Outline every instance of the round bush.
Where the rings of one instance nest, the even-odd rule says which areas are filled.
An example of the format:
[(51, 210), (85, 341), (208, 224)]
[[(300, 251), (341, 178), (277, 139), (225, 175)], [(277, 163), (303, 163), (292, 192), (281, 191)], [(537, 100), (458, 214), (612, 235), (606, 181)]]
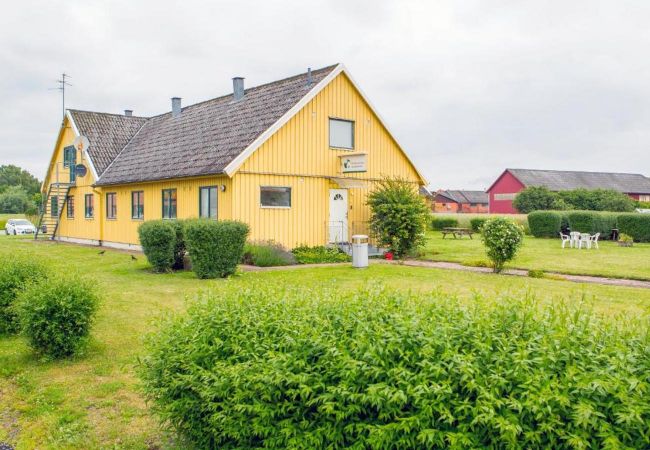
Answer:
[(482, 240), (486, 248), (486, 254), (491, 261), (495, 272), (501, 272), (506, 262), (512, 260), (515, 256), (523, 241), (524, 233), (521, 226), (506, 218), (499, 217), (488, 220), (483, 226), (481, 232)]
[(42, 280), (47, 276), (47, 271), (44, 266), (40, 263), (24, 257), (9, 257), (4, 259), (0, 265), (0, 334), (16, 333), (20, 327), (15, 305), (16, 298), (20, 293), (28, 284)]
[(75, 277), (52, 277), (39, 283), (30, 284), (18, 297), (18, 311), (23, 334), (27, 337), (31, 347), (43, 354), (54, 358), (58, 358), (72, 355), (78, 352), (87, 339), (98, 304), (98, 296), (92, 283)]
[(559, 305), (541, 306), (528, 299), (505, 298), (496, 302), (473, 298), (471, 306), (437, 292), (429, 295), (371, 291), (344, 293), (302, 290), (286, 291), (261, 289), (203, 298), (193, 304), (186, 315), (163, 322), (160, 331), (147, 339), (147, 354), (139, 370), (146, 394), (159, 418), (193, 442), (197, 448), (510, 448), (605, 448), (615, 442), (618, 448), (647, 448), (650, 399), (647, 394), (648, 352), (650, 341), (646, 325), (630, 321), (608, 322), (590, 312)]
[(217, 221), (206, 219), (194, 219), (186, 222), (185, 229), (186, 243), (192, 264), (192, 269), (199, 278), (210, 278), (225, 277), (235, 273), (237, 265), (241, 260), (244, 252), (244, 248), (249, 231), (248, 225), (235, 221)]
[(159, 272), (165, 272), (171, 270), (175, 263), (176, 257), (176, 238), (178, 230), (177, 226), (173, 221), (165, 220), (155, 220), (142, 223), (138, 228), (139, 240), (145, 254), (154, 271)]
[(536, 237), (558, 237), (561, 230), (562, 222), (562, 214), (555, 211), (535, 211), (528, 214), (528, 223), (531, 234)]

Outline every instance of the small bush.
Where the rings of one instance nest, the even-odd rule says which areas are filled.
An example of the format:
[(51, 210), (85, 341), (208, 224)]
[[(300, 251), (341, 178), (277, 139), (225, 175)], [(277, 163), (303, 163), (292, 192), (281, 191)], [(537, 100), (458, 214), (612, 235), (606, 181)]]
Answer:
[(533, 278), (545, 278), (545, 274), (544, 271), (540, 270), (539, 270), (532, 269), (528, 270), (528, 277)]
[(470, 226), (473, 231), (477, 233), (481, 231), (481, 228), (485, 222), (490, 219), (487, 217), (477, 217), (470, 219)]
[(620, 214), (617, 218), (618, 228), (620, 232), (629, 235), (637, 242), (650, 242), (650, 214), (631, 213), (629, 214)]
[(417, 185), (398, 178), (399, 179), (384, 179), (378, 182), (368, 196), (367, 203), (370, 208), (370, 229), (380, 245), (387, 247), (398, 257), (406, 255), (424, 245), (425, 240), (426, 222), (430, 214), (430, 210), (423, 198), (419, 193)]
[(507, 297), (490, 302), (478, 297), (469, 304), (440, 293), (424, 294), (367, 290), (348, 293), (257, 288), (250, 291), (210, 294), (193, 302), (187, 314), (161, 323), (158, 333), (148, 336), (145, 355), (139, 368), (146, 396), (162, 423), (175, 428), (198, 448), (362, 448), (366, 449), (453, 448), (567, 449), (572, 448), (648, 448), (648, 416), (650, 409), (647, 387), (649, 337), (646, 321), (604, 319), (593, 312), (557, 302), (545, 306), (530, 300)]
[(41, 353), (50, 357), (57, 358), (73, 355), (79, 351), (87, 340), (99, 300), (93, 284), (79, 278), (61, 277), (47, 279), (41, 282), (29, 285), (19, 296), (17, 302), (22, 331), (28, 339), (30, 346)]
[(226, 277), (236, 272), (237, 264), (241, 261), (244, 252), (244, 248), (249, 231), (248, 225), (235, 221), (215, 221), (207, 219), (186, 220), (185, 231), (185, 238), (192, 265), (192, 269), (199, 278), (209, 278)]
[(20, 329), (19, 321), (15, 307), (16, 298), (29, 284), (43, 280), (47, 275), (47, 271), (41, 263), (26, 258), (10, 257), (4, 259), (0, 265), (0, 335), (12, 333), (16, 333)]
[(152, 266), (154, 271), (159, 272), (166, 272), (172, 269), (175, 264), (176, 253), (176, 237), (178, 228), (173, 221), (165, 220), (154, 220), (142, 223), (138, 228), (139, 239), (145, 255)]
[(483, 242), (486, 248), (486, 252), (493, 265), (494, 272), (498, 273), (501, 272), (506, 262), (512, 260), (521, 246), (524, 238), (524, 233), (521, 226), (507, 219), (498, 217), (498, 218), (491, 219), (484, 224), (482, 228), (481, 234)]
[(246, 243), (244, 250), (244, 254), (242, 258), (242, 263), (262, 267), (282, 266), (296, 264), (296, 259), (294, 254), (288, 251), (281, 245), (270, 241), (266, 242), (253, 242)]
[(623, 233), (621, 233), (618, 237), (618, 242), (628, 243), (632, 243), (634, 240), (630, 235)]
[(291, 251), (295, 255), (296, 261), (300, 264), (336, 263), (343, 262), (347, 262), (351, 260), (349, 255), (337, 248), (332, 247), (318, 246), (311, 247), (307, 246), (299, 246)]
[(436, 217), (434, 216), (431, 220), (431, 229), (434, 230), (439, 231), (445, 228), (454, 227), (458, 227), (459, 222), (457, 219), (450, 217)]
[(531, 234), (536, 237), (558, 237), (561, 230), (563, 214), (555, 211), (535, 211), (528, 214), (528, 223)]

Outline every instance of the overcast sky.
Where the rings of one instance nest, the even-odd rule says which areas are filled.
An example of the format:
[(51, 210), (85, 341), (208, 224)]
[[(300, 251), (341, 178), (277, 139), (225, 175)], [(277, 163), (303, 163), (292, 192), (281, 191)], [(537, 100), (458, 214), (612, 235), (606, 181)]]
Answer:
[(421, 1), (193, 1), (35, 1), (21, 0), (3, 5), (0, 21), (0, 164), (15, 164), (26, 168), (42, 179), (53, 148), (61, 118), (61, 97), (53, 88), (63, 70), (71, 76), (66, 106), (81, 109), (118, 113), (131, 108), (139, 115), (154, 115), (170, 109), (170, 96), (180, 96), (186, 105), (231, 92), (231, 76), (244, 76), (248, 87), (337, 62), (344, 62), (433, 188), (485, 188), (507, 167), (632, 172), (650, 174), (650, 3), (646, 1)]

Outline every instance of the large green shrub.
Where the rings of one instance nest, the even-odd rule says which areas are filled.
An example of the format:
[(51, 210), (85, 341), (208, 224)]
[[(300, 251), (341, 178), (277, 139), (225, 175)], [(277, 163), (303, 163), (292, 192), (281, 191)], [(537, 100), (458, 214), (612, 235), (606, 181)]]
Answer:
[(292, 252), (295, 255), (296, 261), (300, 264), (337, 263), (342, 262), (347, 262), (351, 260), (350, 256), (345, 253), (338, 248), (321, 246), (300, 246), (293, 249)]
[(531, 186), (524, 189), (518, 193), (512, 203), (513, 207), (522, 214), (526, 214), (533, 211), (544, 210), (559, 209), (557, 203), (557, 195), (546, 188), (542, 186)]
[(178, 225), (172, 221), (164, 220), (155, 220), (142, 223), (138, 228), (139, 239), (144, 253), (155, 272), (165, 272), (171, 270), (176, 261), (176, 238), (178, 231)]
[(631, 213), (629, 214), (620, 214), (617, 218), (618, 228), (620, 232), (629, 235), (637, 242), (650, 242), (650, 214)]
[(470, 225), (471, 229), (475, 232), (480, 232), (482, 227), (487, 220), (489, 220), (489, 217), (485, 216), (487, 217), (477, 217), (470, 219)]
[(558, 237), (561, 230), (563, 213), (555, 211), (535, 211), (528, 214), (528, 223), (531, 234), (536, 237)]
[(47, 277), (47, 271), (44, 265), (32, 259), (25, 257), (5, 257), (0, 265), (0, 335), (18, 332), (20, 327), (15, 304), (17, 296), (30, 284), (37, 282)]
[(272, 241), (265, 242), (250, 242), (246, 243), (242, 260), (243, 264), (253, 265), (263, 267), (282, 266), (296, 264), (296, 259), (294, 254), (288, 251), (281, 245)]
[(196, 448), (357, 448), (380, 449), (423, 448), (556, 448), (647, 448), (650, 411), (648, 384), (650, 336), (647, 323), (630, 321), (609, 322), (590, 311), (560, 303), (539, 306), (529, 299), (505, 298), (493, 303), (477, 298), (469, 305), (440, 293), (424, 295), (370, 290), (348, 293), (302, 290), (288, 291), (260, 289), (216, 295), (193, 302), (187, 314), (162, 323), (159, 331), (147, 338), (147, 353), (139, 369), (147, 398), (163, 423), (190, 439)]
[(398, 256), (405, 255), (424, 245), (425, 240), (426, 222), (430, 215), (430, 210), (423, 198), (419, 195), (418, 186), (401, 179), (383, 179), (377, 183), (375, 188), (368, 196), (367, 202), (371, 210), (370, 223), (370, 229), (378, 241), (379, 245), (388, 247)]
[(611, 235), (612, 229), (617, 227), (617, 220), (618, 214), (592, 211), (571, 211), (566, 214), (569, 226), (572, 231), (594, 234), (595, 233), (601, 233), (602, 239), (608, 239)]
[(73, 355), (79, 351), (87, 339), (98, 304), (99, 299), (93, 283), (74, 277), (61, 276), (49, 278), (39, 283), (30, 284), (19, 296), (17, 302), (22, 331), (28, 339), (30, 346), (41, 353), (50, 357), (57, 358)]
[(234, 273), (238, 264), (241, 260), (244, 252), (244, 248), (249, 231), (248, 225), (235, 221), (217, 221), (205, 219), (186, 220), (185, 231), (186, 244), (192, 264), (192, 269), (199, 278), (210, 278), (225, 277)]
[(602, 211), (629, 212), (634, 210), (635, 206), (635, 202), (628, 195), (613, 190), (603, 189), (596, 189), (592, 190), (582, 189), (574, 189), (576, 190), (562, 191), (557, 193), (558, 197), (568, 204), (571, 209), (581, 210)]
[(488, 220), (483, 226), (481, 232), (482, 241), (486, 249), (486, 254), (493, 264), (493, 268), (496, 273), (501, 272), (506, 262), (512, 260), (523, 242), (524, 234), (522, 227), (516, 223), (506, 218), (498, 217)]
[(20, 186), (8, 186), (4, 192), (0, 193), (0, 213), (16, 214), (25, 212), (30, 205), (30, 200), (26, 191)]
[(433, 216), (431, 219), (431, 229), (439, 231), (445, 228), (454, 227), (459, 227), (459, 222), (456, 218), (450, 217), (439, 217)]

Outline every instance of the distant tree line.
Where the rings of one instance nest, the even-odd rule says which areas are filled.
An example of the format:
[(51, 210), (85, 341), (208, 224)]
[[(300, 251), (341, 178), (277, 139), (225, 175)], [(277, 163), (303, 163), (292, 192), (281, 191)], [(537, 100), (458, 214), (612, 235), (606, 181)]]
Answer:
[(17, 214), (22, 213), (30, 215), (36, 215), (42, 202), (40, 190), (41, 182), (26, 170), (20, 168), (14, 165), (2, 165), (0, 168), (0, 213), (4, 213)]
[(587, 210), (596, 211), (633, 212), (639, 204), (627, 195), (610, 189), (579, 189), (555, 192), (551, 191), (545, 187), (533, 187), (526, 188), (516, 195), (512, 205), (520, 212), (525, 214), (538, 210)]

